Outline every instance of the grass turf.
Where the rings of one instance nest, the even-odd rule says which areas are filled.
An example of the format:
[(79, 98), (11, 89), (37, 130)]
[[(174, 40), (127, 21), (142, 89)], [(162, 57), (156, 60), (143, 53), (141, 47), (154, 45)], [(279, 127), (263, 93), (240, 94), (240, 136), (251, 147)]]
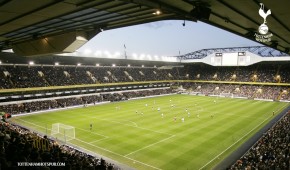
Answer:
[[(275, 111), (275, 116), (289, 104), (285, 103), (237, 99), (182, 95), (171, 95), (166, 96), (119, 102), (82, 108), (62, 110), (48, 113), (23, 116), (11, 118), (11, 121), (42, 133), (50, 134), (51, 125), (54, 123), (61, 123), (75, 127), (76, 138), (68, 142), (79, 147), (99, 154), (117, 161), (137, 169), (164, 169), (168, 170), (183, 169), (210, 169), (233, 151), (274, 117), (271, 112)], [(90, 130), (91, 122), (94, 127)]]

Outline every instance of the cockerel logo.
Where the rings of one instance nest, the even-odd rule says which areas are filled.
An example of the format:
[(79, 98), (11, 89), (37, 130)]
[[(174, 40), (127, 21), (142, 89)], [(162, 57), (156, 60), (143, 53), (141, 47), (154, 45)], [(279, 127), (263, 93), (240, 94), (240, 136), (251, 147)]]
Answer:
[(265, 24), (267, 23), (266, 20), (267, 17), (269, 17), (267, 16), (271, 14), (271, 10), (269, 9), (265, 14), (264, 8), (264, 4), (262, 3), (260, 3), (261, 6), (259, 10), (259, 14), (264, 20), (263, 25), (262, 23), (259, 27), (259, 33), (265, 35), (263, 34), (267, 34), (268, 30), (269, 30), (267, 25)]

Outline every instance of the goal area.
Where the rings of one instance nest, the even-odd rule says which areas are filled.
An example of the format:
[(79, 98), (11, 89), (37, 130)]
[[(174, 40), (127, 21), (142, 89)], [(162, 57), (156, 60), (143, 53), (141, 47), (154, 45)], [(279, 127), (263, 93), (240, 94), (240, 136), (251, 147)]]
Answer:
[(75, 127), (67, 125), (60, 123), (54, 123), (56, 124), (52, 124), (51, 132), (51, 136), (57, 139), (65, 142), (69, 141), (73, 139), (75, 139)]

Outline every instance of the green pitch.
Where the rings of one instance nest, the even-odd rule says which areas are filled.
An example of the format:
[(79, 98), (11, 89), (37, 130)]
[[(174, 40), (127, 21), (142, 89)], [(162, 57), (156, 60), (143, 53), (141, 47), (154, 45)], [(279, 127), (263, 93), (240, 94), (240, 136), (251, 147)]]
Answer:
[[(287, 103), (257, 101), (251, 100), (194, 96), (186, 95), (171, 95), (166, 96), (106, 104), (82, 108), (73, 109), (69, 109), (48, 113), (15, 117), (10, 120), (12, 121), (45, 134), (50, 134), (51, 125), (55, 123), (60, 123), (75, 127), (76, 138), (67, 142), (82, 148), (107, 157), (134, 168), (146, 170), (151, 169), (162, 169), (166, 170), (187, 169), (193, 170), (206, 169), (210, 169), (233, 151), (268, 122), (288, 105)], [(92, 124), (92, 130), (90, 130), (90, 124)], [(276, 111), (273, 117), (273, 111)]]

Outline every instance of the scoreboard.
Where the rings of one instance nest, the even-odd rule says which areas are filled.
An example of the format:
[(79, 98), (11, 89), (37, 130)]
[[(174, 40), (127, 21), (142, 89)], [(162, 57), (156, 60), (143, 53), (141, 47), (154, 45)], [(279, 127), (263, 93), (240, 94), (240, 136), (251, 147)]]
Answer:
[(231, 53), (215, 53), (215, 54), (211, 59), (211, 63), (216, 66), (243, 66), (247, 65), (250, 61), (250, 56), (246, 56), (246, 52), (235, 52)]

